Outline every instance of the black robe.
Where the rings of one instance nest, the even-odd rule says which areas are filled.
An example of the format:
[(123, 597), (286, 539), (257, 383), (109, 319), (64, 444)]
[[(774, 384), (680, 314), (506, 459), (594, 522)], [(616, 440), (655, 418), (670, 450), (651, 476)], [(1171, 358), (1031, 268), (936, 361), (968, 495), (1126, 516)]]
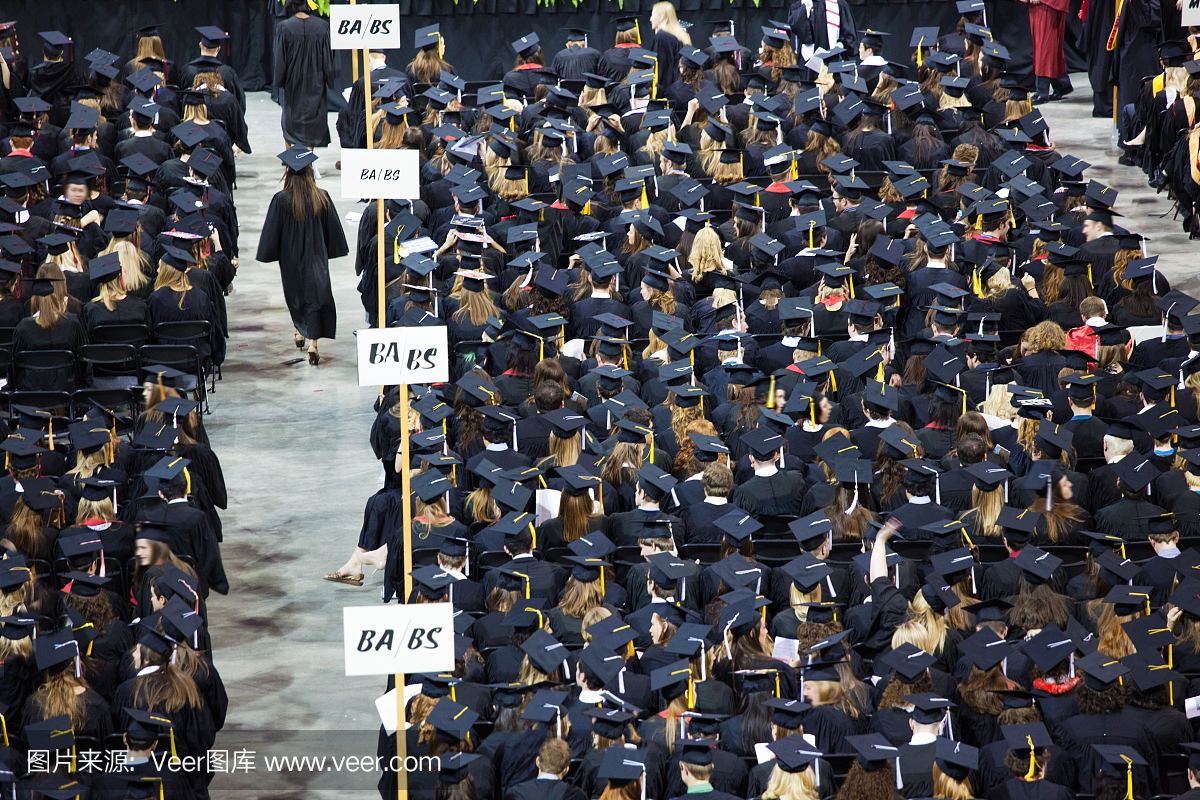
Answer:
[(336, 337), (336, 312), (329, 274), (329, 259), (347, 255), (349, 250), (336, 208), (322, 189), (327, 201), (324, 211), (314, 218), (299, 221), (292, 215), (290, 191), (283, 190), (273, 197), (262, 228), (256, 259), (261, 262), (279, 261), (285, 299), (295, 328), (308, 339), (331, 339)]
[[(316, 16), (306, 17), (293, 16), (276, 24), (274, 48), (275, 67), (273, 85), (279, 89), (283, 136), (288, 143), (312, 147), (329, 146), (330, 138), (327, 111), (326, 89), (333, 88), (336, 71), (330, 46), (329, 22)], [(333, 338), (324, 336), (308, 338)]]

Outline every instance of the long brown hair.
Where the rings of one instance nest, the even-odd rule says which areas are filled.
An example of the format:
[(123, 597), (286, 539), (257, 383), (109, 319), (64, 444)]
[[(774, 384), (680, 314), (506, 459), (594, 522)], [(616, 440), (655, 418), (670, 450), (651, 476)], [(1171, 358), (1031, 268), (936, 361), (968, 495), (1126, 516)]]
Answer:
[(25, 504), (23, 497), (18, 497), (4, 535), (16, 548), (21, 553), (30, 558), (37, 557), (44, 537), (42, 513), (31, 509)]
[(77, 730), (84, 722), (84, 706), (75, 690), (80, 687), (87, 687), (87, 682), (74, 676), (74, 663), (70, 663), (56, 673), (48, 677), (31, 697), (35, 712), (34, 716), (36, 720), (43, 721), (62, 715), (69, 717), (72, 728)]
[(995, 694), (999, 690), (1009, 689), (1009, 684), (998, 665), (988, 670), (981, 670), (972, 664), (968, 680), (959, 686), (959, 696), (967, 706), (978, 713), (992, 715), (998, 715), (1003, 709), (1003, 700), (1001, 695)]
[(134, 678), (132, 705), (142, 710), (174, 713), (186, 708), (200, 708), (204, 703), (194, 680), (172, 663), (169, 656), (162, 655), (142, 645), (138, 645), (137, 649), (140, 654), (142, 664), (158, 666), (157, 670)]
[(567, 579), (558, 608), (567, 616), (581, 620), (589, 611), (603, 604), (603, 596), (602, 585), (599, 580), (588, 582), (578, 580), (573, 575)]
[(590, 531), (590, 522), (598, 516), (594, 510), (594, 503), (590, 494), (574, 495), (564, 492), (561, 499), (559, 516), (563, 521), (563, 538), (568, 543), (573, 542), (588, 535)]
[(283, 177), (284, 189), (290, 194), (292, 215), (298, 221), (304, 221), (323, 213), (330, 203), (329, 195), (317, 186), (311, 164), (298, 172), (287, 168)]
[(62, 269), (55, 264), (47, 262), (39, 267), (36, 277), (53, 279), (54, 293), (46, 296), (34, 295), (30, 298), (31, 311), (39, 328), (46, 329), (55, 328), (66, 314), (67, 300), (66, 283)]

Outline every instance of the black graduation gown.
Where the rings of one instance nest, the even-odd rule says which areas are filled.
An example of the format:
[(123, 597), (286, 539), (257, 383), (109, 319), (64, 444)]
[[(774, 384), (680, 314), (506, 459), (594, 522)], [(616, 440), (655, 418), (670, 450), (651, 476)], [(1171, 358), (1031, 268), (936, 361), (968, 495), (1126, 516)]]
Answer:
[[(16, 326), (13, 336), (13, 355), (28, 351), (51, 350), (68, 350), (76, 353), (80, 345), (87, 343), (86, 333), (75, 315), (67, 313), (55, 327), (47, 329), (40, 327), (32, 316), (24, 319)], [(14, 380), (15, 388), (21, 390), (56, 391), (72, 391), (78, 387), (70, 381), (70, 367), (56, 370), (39, 370), (35, 372), (17, 372)]]
[(586, 795), (577, 787), (563, 780), (534, 779), (509, 786), (502, 800), (586, 800)]
[(101, 302), (93, 300), (85, 305), (83, 309), (82, 321), (85, 329), (89, 332), (98, 325), (129, 324), (137, 324), (150, 325), (150, 316), (146, 303), (139, 297), (129, 295), (116, 302), (114, 309), (110, 310)]
[[(95, 690), (89, 688), (76, 698), (82, 712), (81, 721), (73, 727), (75, 734), (94, 738), (98, 741), (103, 741), (104, 737), (113, 732), (109, 706)], [(32, 695), (26, 702), (21, 714), (22, 729), (31, 723), (42, 722), (49, 718), (41, 709)]]
[[(293, 16), (276, 24), (273, 53), (275, 61), (273, 85), (279, 90), (279, 100), (282, 110), (282, 130), (285, 140), (290, 144), (322, 148), (330, 143), (326, 91), (333, 88), (336, 71), (330, 46), (329, 22), (316, 16), (304, 18)], [(310, 338), (333, 338), (323, 336)]]
[(29, 72), (29, 94), (43, 99), (54, 107), (50, 113), (50, 121), (54, 124), (62, 126), (69, 115), (70, 105), (75, 87), (79, 82), (79, 75), (75, 63), (64, 58), (60, 61), (54, 62), (44, 61), (31, 68)]
[(215, 309), (204, 291), (195, 287), (181, 294), (168, 286), (152, 292), (147, 304), (152, 326), (163, 322), (206, 321), (211, 324), (207, 340), (175, 340), (162, 336), (156, 337), (159, 344), (190, 344), (195, 346), (202, 364), (210, 359), (215, 364), (223, 363), (225, 353), (225, 341)]
[[(174, 712), (169, 712), (160, 708), (143, 709), (171, 719), (176, 750), (181, 759), (186, 756), (204, 756), (215, 742), (215, 727), (209, 710), (203, 704), (197, 708), (186, 707)], [(117, 689), (111, 706), (114, 730), (125, 731), (131, 719), (125, 708), (139, 708), (134, 701), (135, 688), (140, 679), (135, 677), (122, 683)], [(204, 780), (203, 773), (193, 773), (195, 779)]]
[(292, 215), (290, 193), (285, 189), (273, 197), (263, 225), (256, 257), (259, 262), (279, 261), (285, 299), (295, 328), (308, 339), (336, 338), (336, 312), (329, 274), (329, 259), (347, 255), (349, 250), (337, 211), (326, 192), (326, 209), (314, 218), (298, 222)]
[(732, 504), (745, 510), (755, 517), (772, 516), (783, 514), (800, 514), (804, 491), (804, 482), (801, 476), (793, 472), (781, 471), (769, 477), (757, 476), (736, 488), (729, 499)]
[(1073, 795), (1068, 788), (1046, 780), (1026, 781), (1014, 776), (1003, 784), (988, 791), (985, 796), (987, 800), (1069, 800)]

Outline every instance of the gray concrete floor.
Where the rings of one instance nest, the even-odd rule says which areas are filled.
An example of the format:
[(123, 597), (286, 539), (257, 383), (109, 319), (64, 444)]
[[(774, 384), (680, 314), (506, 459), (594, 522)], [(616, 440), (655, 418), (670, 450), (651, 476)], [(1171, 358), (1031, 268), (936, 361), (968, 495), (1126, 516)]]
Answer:
[(1084, 174), (1086, 178), (1104, 183), (1119, 191), (1116, 208), (1126, 218), (1117, 220), (1118, 224), (1147, 237), (1147, 254), (1160, 256), (1158, 266), (1174, 287), (1193, 294), (1200, 290), (1200, 280), (1194, 255), (1197, 243), (1190, 242), (1174, 215), (1173, 205), (1165, 193), (1160, 194), (1147, 185), (1147, 176), (1138, 168), (1120, 165), (1116, 161), (1120, 154), (1110, 140), (1113, 127), (1111, 120), (1091, 118), (1092, 98), (1086, 73), (1075, 73), (1071, 77), (1076, 91), (1064, 100), (1038, 106), (1047, 121), (1057, 150), (1083, 159), (1092, 165)]
[[(246, 798), (374, 797), (375, 774), (273, 775), (266, 773), (262, 755), (374, 754), (379, 721), (373, 700), (383, 693), (383, 678), (343, 676), (342, 607), (379, 603), (380, 575), (361, 589), (330, 583), (320, 577), (341, 565), (355, 545), (366, 499), (377, 490), (379, 469), (368, 444), (375, 388), (358, 386), (353, 331), (366, 327), (351, 255), (331, 262), (330, 268), (339, 317), (336, 340), (320, 342), (321, 365), (310, 367), (292, 343), (293, 330), (283, 298), (277, 265), (254, 261), (259, 232), (272, 195), (281, 188), (282, 166), (274, 155), (283, 150), (278, 108), (263, 91), (246, 96), (252, 154), (238, 157), (236, 199), (240, 222), (240, 270), (228, 306), (230, 325), (229, 355), (206, 424), (230, 488), (230, 506), (223, 516), (225, 536), (222, 552), (232, 589), (229, 597), (211, 596), (209, 603), (215, 661), (231, 698), (227, 723), (216, 747), (258, 751), (257, 771), (217, 777), (212, 786), (215, 796)], [(363, 206), (340, 198), (336, 134), (334, 147), (319, 149), (320, 185), (330, 193), (343, 219)], [(356, 225), (345, 223), (346, 236), (353, 251)], [(254, 744), (266, 732), (274, 745)]]
[[(322, 365), (288, 362), (304, 355), (295, 349), (276, 264), (258, 264), (253, 257), (266, 207), (281, 183), (279, 110), (264, 92), (247, 95), (252, 155), (239, 156), (236, 198), (241, 224), (241, 268), (228, 304), (231, 332), (228, 359), (206, 423), (230, 488), (230, 508), (224, 513), (225, 541), (222, 550), (231, 585), (230, 597), (210, 597), (214, 658), (231, 696), (228, 720), (216, 747), (257, 751), (255, 772), (218, 776), (212, 786), (215, 797), (264, 798), (374, 797), (374, 774), (312, 773), (268, 774), (263, 755), (374, 754), (378, 719), (373, 702), (384, 686), (381, 678), (343, 677), (342, 607), (378, 603), (380, 576), (355, 589), (323, 581), (321, 576), (341, 565), (356, 543), (364, 502), (378, 487), (379, 470), (367, 442), (375, 389), (357, 386), (353, 330), (365, 327), (351, 256), (330, 264), (339, 315), (338, 339), (321, 343)], [(1167, 213), (1169, 202), (1149, 189), (1141, 171), (1118, 165), (1109, 144), (1111, 122), (1092, 118), (1088, 84), (1085, 75), (1074, 75), (1076, 91), (1068, 100), (1041, 106), (1058, 148), (1093, 164), (1086, 174), (1119, 190), (1118, 207), (1130, 228), (1150, 236), (1149, 248), (1170, 280), (1186, 289), (1200, 288), (1187, 238)], [(331, 193), (341, 215), (362, 210), (360, 203), (340, 200), (337, 145), (319, 150), (320, 185)], [(347, 238), (353, 248), (356, 225), (346, 221)]]

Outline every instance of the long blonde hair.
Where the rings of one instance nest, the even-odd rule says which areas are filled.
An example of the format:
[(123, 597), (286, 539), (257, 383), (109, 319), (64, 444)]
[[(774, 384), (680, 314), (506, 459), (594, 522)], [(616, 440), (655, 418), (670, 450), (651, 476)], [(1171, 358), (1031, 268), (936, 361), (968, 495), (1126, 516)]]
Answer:
[(811, 767), (795, 773), (785, 771), (776, 764), (771, 771), (767, 786), (762, 795), (762, 800), (816, 800), (818, 796), (816, 779), (814, 771)]
[(453, 319), (460, 321), (468, 318), (473, 326), (485, 325), (489, 316), (501, 316), (500, 312), (491, 298), (490, 292), (486, 290), (477, 292), (464, 289), (458, 297), (460, 308), (453, 313)]
[[(667, 0), (661, 0), (652, 6), (652, 14), (657, 13), (664, 19), (660, 29), (672, 35), (683, 45), (691, 45), (692, 42), (688, 33), (679, 22), (674, 5)], [(662, 73), (663, 70), (673, 70), (676, 65), (659, 65), (660, 74), (670, 74), (670, 72)]]
[(811, 702), (814, 707), (823, 706), (833, 706), (852, 718), (857, 719), (860, 714), (859, 709), (850, 694), (839, 681), (808, 681), (807, 685), (813, 689), (813, 696)]
[(689, 262), (691, 266), (691, 279), (693, 283), (699, 283), (705, 273), (714, 272), (725, 274), (727, 270), (723, 258), (723, 254), (720, 237), (715, 228), (705, 225), (694, 237), (689, 258)]
[(158, 272), (154, 287), (155, 291), (165, 288), (172, 290), (178, 295), (178, 306), (181, 310), (185, 301), (187, 292), (193, 288), (185, 272), (176, 269), (164, 261), (160, 261)]
[(934, 763), (932, 770), (934, 788), (933, 797), (939, 800), (971, 800), (974, 796), (969, 776), (961, 781), (956, 780), (946, 775)]
[(149, 278), (145, 273), (144, 266), (148, 263), (145, 255), (129, 237), (120, 237), (114, 236), (107, 246), (101, 251), (100, 256), (116, 252), (121, 265), (120, 279), (122, 288), (127, 292), (139, 289), (149, 283)]

